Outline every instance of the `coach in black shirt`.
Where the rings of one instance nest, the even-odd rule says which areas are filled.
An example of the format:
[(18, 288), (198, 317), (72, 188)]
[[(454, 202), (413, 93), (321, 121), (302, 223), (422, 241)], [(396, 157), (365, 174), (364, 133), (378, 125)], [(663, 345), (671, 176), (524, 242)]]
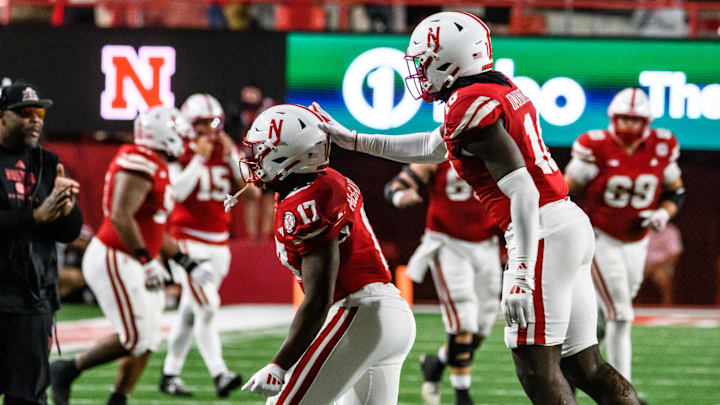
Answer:
[(51, 100), (39, 99), (36, 88), (28, 83), (16, 82), (2, 87), (0, 95), (0, 394), (4, 394), (4, 404), (46, 404), (45, 391), (49, 384), (48, 365), (49, 348), (54, 312), (60, 307), (56, 285), (58, 273), (55, 242), (72, 242), (79, 235), (83, 220), (76, 203), (79, 187), (78, 183), (64, 176), (64, 170), (57, 156), (38, 145), (38, 139), (42, 130), (45, 112), (52, 104)]

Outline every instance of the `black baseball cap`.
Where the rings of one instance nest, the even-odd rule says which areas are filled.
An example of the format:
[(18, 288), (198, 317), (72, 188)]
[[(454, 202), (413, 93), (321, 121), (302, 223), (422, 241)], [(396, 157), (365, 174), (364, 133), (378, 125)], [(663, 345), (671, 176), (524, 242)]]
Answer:
[(36, 88), (32, 85), (21, 81), (18, 81), (11, 84), (3, 86), (0, 92), (0, 110), (6, 110), (25, 107), (36, 107), (49, 108), (54, 103), (49, 99), (40, 99)]

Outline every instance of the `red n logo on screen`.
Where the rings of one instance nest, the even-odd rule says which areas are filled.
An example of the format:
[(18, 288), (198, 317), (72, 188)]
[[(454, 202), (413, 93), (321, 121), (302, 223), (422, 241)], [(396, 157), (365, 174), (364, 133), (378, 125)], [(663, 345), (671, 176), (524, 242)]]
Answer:
[(102, 48), (102, 70), (105, 75), (105, 89), (101, 96), (101, 116), (106, 119), (134, 119), (137, 114), (158, 105), (174, 105), (174, 95), (171, 89), (171, 78), (175, 71), (175, 50), (171, 47), (140, 47), (137, 52), (132, 46), (125, 46), (109, 45)]
[(273, 140), (273, 135), (276, 134), (275, 139), (276, 141), (280, 139), (283, 122), (283, 120), (279, 120), (279, 125), (275, 119), (273, 119), (270, 124), (269, 131), (269, 138)]
[[(439, 31), (440, 27), (436, 27), (434, 32), (433, 34), (433, 29), (434, 28), (430, 27), (428, 33), (427, 40), (427, 44), (428, 48), (432, 47), (434, 52), (438, 51), (440, 46), (439, 41)], [(433, 43), (434, 43), (434, 47), (433, 47)]]

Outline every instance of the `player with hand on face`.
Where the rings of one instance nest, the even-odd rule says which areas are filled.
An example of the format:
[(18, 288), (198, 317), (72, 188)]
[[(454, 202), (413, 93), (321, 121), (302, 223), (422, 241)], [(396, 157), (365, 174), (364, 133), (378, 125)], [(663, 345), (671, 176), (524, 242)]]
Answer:
[[(222, 357), (222, 347), (215, 320), (220, 303), (219, 288), (223, 279), (229, 271), (231, 255), (227, 243), (229, 238), (230, 214), (224, 210), (223, 201), (235, 183), (236, 187), (242, 188), (245, 184), (236, 162), (240, 159), (237, 149), (230, 137), (223, 131), (224, 112), (219, 102), (209, 94), (192, 94), (182, 105), (182, 114), (193, 127), (197, 137), (188, 145), (185, 153), (175, 162), (169, 163), (169, 172), (175, 203), (170, 219), (170, 235), (176, 239), (182, 251), (190, 257), (200, 262), (207, 262), (214, 272), (211, 279), (202, 284), (194, 282), (180, 272), (178, 277), (182, 290), (177, 319), (173, 325), (168, 338), (168, 351), (159, 385), (160, 392), (183, 397), (193, 396), (180, 377), (180, 375), (194, 335), (200, 353), (213, 380), (219, 397), (225, 397), (242, 383), (242, 377), (229, 371)], [(253, 196), (253, 192), (246, 192), (246, 196)]]
[(427, 17), (413, 31), (406, 54), (410, 75), (405, 79), (410, 91), (427, 102), (440, 101), (445, 103), (445, 117), (443, 125), (431, 132), (402, 135), (370, 135), (348, 130), (333, 120), (320, 125), (339, 146), (406, 163), (439, 163), (449, 158), (459, 177), (467, 182), (500, 228), (505, 231), (509, 258), (508, 268), (504, 273), (501, 305), (506, 319), (505, 342), (512, 351), (518, 377), (529, 398), (536, 404), (576, 403), (569, 382), (587, 393), (599, 404), (638, 404), (637, 395), (630, 383), (605, 362), (600, 355), (595, 334), (597, 311), (590, 271), (594, 247), (594, 236), (589, 220), (582, 210), (567, 198), (567, 184), (542, 139), (537, 112), (533, 104), (511, 80), (494, 70), (489, 30), (479, 18), (465, 12), (442, 12)]
[(471, 370), (474, 353), (491, 331), (498, 312), (502, 270), (499, 255), (498, 228), (474, 195), (471, 187), (459, 177), (449, 161), (436, 164), (409, 164), (385, 186), (385, 199), (393, 206), (401, 209), (421, 203), (423, 191), (427, 190), (429, 202), (426, 218), (426, 229), (420, 245), (408, 262), (407, 274), (415, 283), (421, 283), (429, 267), (441, 305), (443, 321), (448, 338), (436, 355), (428, 354), (421, 356), (420, 363), (424, 378), (421, 394), (426, 405), (440, 405), (440, 381), (445, 367), (450, 365), (450, 381), (455, 391), (456, 404), (473, 404), (470, 396)]
[(631, 326), (634, 316), (632, 301), (641, 285), (648, 245), (648, 230), (661, 231), (680, 208), (685, 198), (681, 172), (677, 162), (680, 153), (678, 142), (669, 130), (650, 128), (652, 117), (649, 99), (641, 89), (625, 88), (613, 98), (608, 108), (609, 126), (608, 130), (593, 130), (580, 135), (572, 147), (572, 158), (566, 169), (565, 177), (573, 200), (582, 201), (582, 207), (588, 214), (595, 229), (596, 247), (592, 270), (596, 290), (606, 320), (605, 343), (609, 363), (630, 381), (631, 373)]
[(257, 117), (243, 140), (244, 154), (240, 164), (246, 180), (276, 192), (275, 232), (278, 259), (294, 274), (306, 294), (292, 321), (288, 336), (270, 363), (252, 376), (242, 388), (269, 397), (268, 404), (330, 404), (342, 397), (343, 404), (393, 405), (397, 403), (401, 367), (414, 341), (415, 323), (411, 310), (391, 281), (391, 275), (364, 210), (362, 193), (355, 183), (329, 167), (330, 140), (318, 127), (322, 119), (308, 108), (296, 105), (279, 105), (267, 109)]
[(92, 238), (84, 256), (82, 265), (84, 278), (96, 297), (99, 305), (116, 332), (98, 341), (94, 347), (70, 360), (57, 360), (50, 365), (50, 372), (53, 402), (57, 405), (67, 405), (69, 401), (72, 382), (85, 370), (116, 360), (121, 359), (113, 391), (107, 403), (111, 405), (124, 405), (142, 373), (152, 352), (156, 350), (161, 340), (160, 318), (164, 305), (164, 282), (170, 278), (158, 255), (172, 260), (185, 269), (195, 281), (201, 283), (207, 280), (212, 271), (207, 264), (194, 261), (179, 251), (175, 242), (165, 235), (165, 224), (174, 205), (166, 163), (183, 154), (184, 139), (194, 136), (190, 125), (176, 108), (157, 106), (138, 116), (135, 121), (133, 145), (122, 145), (106, 172), (102, 203), (104, 220), (96, 236)]

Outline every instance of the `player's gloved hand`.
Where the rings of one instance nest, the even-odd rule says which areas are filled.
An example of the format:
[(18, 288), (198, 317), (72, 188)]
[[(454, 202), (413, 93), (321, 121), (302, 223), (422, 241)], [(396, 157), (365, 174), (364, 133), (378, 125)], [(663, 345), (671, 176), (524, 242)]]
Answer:
[(242, 388), (243, 391), (249, 391), (270, 397), (277, 395), (281, 390), (284, 383), (284, 379), (286, 371), (276, 363), (271, 362), (253, 375)]
[(177, 252), (171, 259), (183, 268), (190, 276), (193, 282), (197, 284), (217, 283), (217, 276), (215, 273), (209, 260), (206, 259), (202, 260), (196, 260), (181, 252)]
[(640, 217), (644, 219), (641, 223), (641, 227), (649, 227), (650, 229), (658, 232), (663, 230), (666, 226), (670, 218), (668, 211), (662, 208), (654, 210), (644, 210), (639, 213)]
[(528, 271), (528, 266), (522, 263), (516, 268), (512, 286), (509, 291), (503, 298), (501, 305), (507, 326), (511, 326), (513, 322), (518, 324), (520, 328), (527, 328), (527, 325), (530, 320), (531, 310), (533, 303), (534, 277), (531, 276), (535, 271)]
[(169, 281), (171, 278), (169, 273), (163, 265), (156, 260), (151, 260), (144, 264), (143, 265), (143, 269), (145, 277), (145, 285), (146, 289), (151, 291), (164, 288), (165, 281)]
[(423, 199), (418, 193), (416, 189), (412, 188), (407, 188), (409, 189), (400, 190), (393, 192), (392, 199), (392, 204), (396, 207), (402, 209), (422, 203)]
[(326, 112), (322, 108), (317, 102), (313, 102), (310, 107), (310, 109), (316, 112), (325, 122), (318, 124), (318, 128), (319, 128), (331, 137), (333, 142), (344, 149), (353, 150), (357, 150), (357, 139), (358, 135), (356, 131), (352, 130), (349, 130), (340, 124), (335, 120)]

